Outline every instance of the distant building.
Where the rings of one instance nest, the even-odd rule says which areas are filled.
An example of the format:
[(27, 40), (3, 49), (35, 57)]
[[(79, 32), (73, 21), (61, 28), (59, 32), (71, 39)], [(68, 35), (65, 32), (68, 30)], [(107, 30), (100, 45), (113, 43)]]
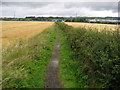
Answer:
[(92, 22), (98, 22), (96, 21), (103, 22), (120, 22), (120, 20), (116, 20), (104, 19), (90, 19), (87, 21)]

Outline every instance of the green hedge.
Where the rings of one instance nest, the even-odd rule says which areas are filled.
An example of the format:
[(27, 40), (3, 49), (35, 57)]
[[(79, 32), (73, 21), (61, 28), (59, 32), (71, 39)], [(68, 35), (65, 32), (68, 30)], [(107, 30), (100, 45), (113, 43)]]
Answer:
[(73, 50), (74, 51), (73, 58), (79, 61), (80, 63), (77, 70), (75, 78), (76, 77), (77, 77), (79, 81), (81, 77), (80, 76), (81, 70), (83, 71), (81, 72), (87, 75), (86, 80), (88, 83), (89, 87), (95, 87), (116, 88), (120, 88), (119, 84), (120, 82), (119, 77), (120, 79), (119, 73), (120, 75), (120, 56), (119, 58), (120, 53), (118, 49), (119, 49), (120, 45), (119, 44), (120, 40), (119, 31), (117, 30), (114, 32), (109, 32), (106, 30), (104, 30), (100, 32), (97, 31), (99, 30), (95, 30), (83, 28), (73, 28), (63, 23), (57, 22), (58, 27), (63, 30), (67, 38), (67, 39), (72, 51)]

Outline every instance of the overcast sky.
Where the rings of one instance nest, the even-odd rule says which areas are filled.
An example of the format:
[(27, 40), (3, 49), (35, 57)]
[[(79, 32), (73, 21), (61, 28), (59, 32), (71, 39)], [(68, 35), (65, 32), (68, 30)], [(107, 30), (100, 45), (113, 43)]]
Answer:
[(71, 0), (66, 2), (62, 0), (60, 1), (62, 2), (56, 2), (52, 0), (51, 2), (46, 1), (45, 3), (45, 0), (44, 1), (43, 3), (43, 1), (39, 2), (35, 2), (35, 0), (30, 0), (28, 1), (24, 0), (24, 3), (23, 0), (17, 0), (17, 2), (13, 2), (16, 0), (10, 2), (10, 0), (4, 0), (4, 3), (2, 0), (2, 11), (0, 9), (0, 13), (1, 11), (2, 13), (2, 16), (0, 16), (1, 17), (13, 17), (15, 12), (15, 16), (17, 17), (34, 16), (71, 16), (73, 17), (77, 15), (78, 16), (86, 16), (93, 17), (91, 16), (98, 17), (103, 17), (110, 16), (117, 17), (118, 15), (118, 1), (114, 0), (109, 0), (109, 2), (104, 0), (104, 2), (97, 2), (98, 0), (97, 1), (93, 0), (94, 1), (85, 0), (84, 2), (80, 2), (73, 0)]

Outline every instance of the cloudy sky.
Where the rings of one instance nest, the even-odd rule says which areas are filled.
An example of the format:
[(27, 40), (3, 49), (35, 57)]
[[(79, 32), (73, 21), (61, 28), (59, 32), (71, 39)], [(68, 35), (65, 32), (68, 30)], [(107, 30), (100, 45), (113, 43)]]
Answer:
[(17, 0), (17, 2), (14, 0), (4, 0), (0, 5), (2, 5), (2, 10), (0, 10), (1, 13), (2, 11), (2, 15), (0, 17), (14, 17), (14, 13), (16, 17), (34, 16), (64, 16), (68, 17), (71, 16), (73, 17), (77, 15), (78, 16), (87, 16), (103, 17), (110, 16), (117, 17), (118, 15), (118, 0), (101, 0), (99, 3), (98, 0), (84, 0), (84, 2), (81, 0), (81, 2), (77, 0), (71, 0), (67, 1), (61, 0), (57, 2), (54, 0), (45, 1), (45, 0), (40, 1), (36, 0)]

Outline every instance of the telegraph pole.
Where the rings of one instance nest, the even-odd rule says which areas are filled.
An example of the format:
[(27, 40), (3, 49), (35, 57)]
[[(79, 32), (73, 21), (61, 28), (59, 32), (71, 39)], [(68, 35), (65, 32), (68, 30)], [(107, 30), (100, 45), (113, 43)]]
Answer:
[(77, 16), (77, 11), (76, 13), (76, 18)]
[(15, 10), (14, 12), (14, 19), (15, 17)]

